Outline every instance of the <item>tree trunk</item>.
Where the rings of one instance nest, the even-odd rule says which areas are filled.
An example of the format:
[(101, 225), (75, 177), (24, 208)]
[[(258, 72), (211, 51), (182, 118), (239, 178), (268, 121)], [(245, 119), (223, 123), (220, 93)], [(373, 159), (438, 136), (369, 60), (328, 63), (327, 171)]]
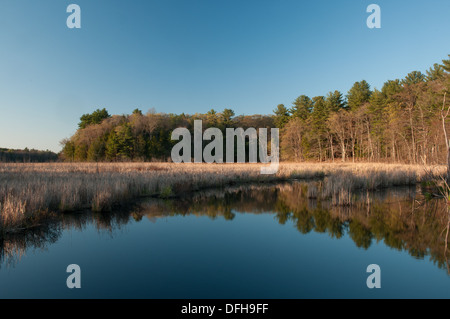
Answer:
[(321, 143), (321, 139), (319, 136), (318, 140), (319, 148), (319, 162), (322, 162), (322, 155), (321, 157), (322, 153)]
[(450, 185), (450, 149), (448, 146), (447, 149), (447, 173), (446, 180), (448, 185)]
[(416, 149), (415, 142), (414, 129), (412, 115), (412, 107), (414, 106), (411, 106), (409, 110), (409, 117), (411, 130), (412, 146), (412, 160), (413, 158), (412, 164), (416, 164)]
[(446, 145), (447, 157), (447, 170), (446, 179), (447, 185), (450, 185), (450, 140), (449, 142), (445, 124), (445, 120), (449, 114), (450, 110), (450, 106), (447, 110), (446, 114), (444, 116), (444, 112), (446, 101), (446, 93), (444, 93), (442, 111), (441, 109), (441, 114), (442, 126)]
[(396, 161), (396, 156), (395, 143), (395, 139), (392, 144), (392, 149), (393, 153), (392, 156), (393, 154), (394, 164)]
[(331, 135), (329, 137), (330, 144), (330, 148), (332, 160), (333, 163), (334, 161), (334, 152), (333, 143), (333, 139)]
[(353, 138), (352, 140), (352, 161), (354, 164), (355, 160), (355, 142)]

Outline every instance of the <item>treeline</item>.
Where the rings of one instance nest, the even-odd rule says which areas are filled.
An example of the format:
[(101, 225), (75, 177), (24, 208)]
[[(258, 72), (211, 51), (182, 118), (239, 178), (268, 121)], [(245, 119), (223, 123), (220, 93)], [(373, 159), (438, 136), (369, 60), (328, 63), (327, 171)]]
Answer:
[[(245, 129), (252, 127), (269, 129), (274, 126), (273, 116), (262, 115), (238, 116), (230, 109), (226, 109), (221, 112), (217, 112), (213, 109), (205, 114), (181, 115), (150, 112), (143, 114), (141, 110), (135, 109), (131, 115), (111, 115), (104, 109), (99, 109), (91, 114), (84, 114), (80, 119), (79, 128), (73, 137), (61, 141), (63, 148), (61, 155), (65, 161), (170, 161), (172, 147), (179, 141), (171, 140), (171, 134), (174, 129), (183, 127), (189, 129), (193, 135), (195, 120), (202, 120), (203, 130), (212, 127), (219, 128), (225, 134), (225, 129), (231, 127), (241, 127)], [(210, 143), (206, 140), (205, 144)]]
[(165, 161), (170, 159), (171, 149), (178, 141), (171, 141), (171, 133), (175, 128), (186, 127), (193, 133), (194, 120), (203, 120), (203, 129), (214, 127), (221, 129), (225, 138), (225, 128), (267, 128), (276, 127), (280, 129), (280, 151), (282, 160), (301, 161), (349, 161), (374, 161), (433, 164), (438, 163), (446, 163), (448, 146), (446, 133), (448, 128), (450, 79), (450, 59), (433, 65), (425, 74), (419, 71), (413, 71), (404, 78), (386, 81), (380, 90), (374, 89), (364, 80), (355, 83), (346, 95), (336, 90), (330, 92), (325, 96), (309, 97), (301, 94), (289, 108), (280, 103), (274, 111), (274, 115), (235, 116), (234, 110), (226, 109), (221, 112), (212, 110), (205, 114), (181, 115), (150, 112), (144, 115), (141, 110), (135, 109), (131, 115), (110, 115), (106, 109), (99, 109), (91, 114), (84, 114), (80, 119), (79, 128), (75, 135), (62, 141), (62, 158), (67, 161)]
[(403, 79), (388, 80), (380, 90), (372, 90), (365, 80), (355, 83), (345, 97), (340, 91), (333, 91), (324, 96), (310, 97), (302, 95), (295, 100), (292, 107), (288, 109), (281, 103), (275, 111), (275, 123), (282, 131), (281, 149), (285, 159), (300, 161), (306, 160), (333, 161), (338, 158), (344, 161), (348, 160), (381, 161), (414, 163), (446, 163), (448, 145), (446, 141), (447, 119), (449, 114), (450, 60), (443, 60), (442, 64), (435, 64), (424, 74), (418, 71), (411, 72)]
[(0, 148), (0, 162), (24, 163), (53, 162), (58, 161), (58, 154), (55, 153), (48, 150), (47, 151), (43, 151), (25, 148), (24, 150), (17, 150), (2, 148)]

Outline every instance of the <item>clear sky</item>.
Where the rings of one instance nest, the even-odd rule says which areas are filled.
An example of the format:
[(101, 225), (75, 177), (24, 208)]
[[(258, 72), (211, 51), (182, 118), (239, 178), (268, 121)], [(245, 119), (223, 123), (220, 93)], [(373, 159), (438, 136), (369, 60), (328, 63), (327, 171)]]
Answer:
[[(153, 107), (157, 112), (190, 114), (232, 108), (236, 114), (270, 114), (280, 102), (290, 107), (295, 98), (302, 94), (310, 96), (323, 95), (332, 90), (341, 90), (345, 95), (354, 82), (364, 79), (373, 87), (380, 88), (387, 79), (402, 78), (413, 70), (426, 71), (433, 63), (440, 62), (450, 54), (450, 0), (344, 0), (340, 1), (264, 0), (69, 0), (0, 0), (0, 147), (60, 150), (59, 141), (75, 132), (80, 115), (105, 107), (111, 114), (130, 114), (135, 107), (146, 111)], [(81, 6), (81, 29), (70, 29), (66, 27), (67, 7), (71, 2)], [(374, 2), (381, 7), (381, 29), (368, 29), (366, 7)]]

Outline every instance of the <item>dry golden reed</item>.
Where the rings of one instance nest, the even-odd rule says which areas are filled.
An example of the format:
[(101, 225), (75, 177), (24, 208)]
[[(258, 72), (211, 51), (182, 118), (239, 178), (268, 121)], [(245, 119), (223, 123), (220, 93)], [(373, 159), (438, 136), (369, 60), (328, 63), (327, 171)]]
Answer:
[[(281, 163), (278, 172), (273, 175), (260, 175), (261, 164), (193, 164), (155, 163), (60, 163), (26, 164), (15, 164), (1, 163), (0, 168), (0, 234), (5, 230), (21, 227), (39, 213), (73, 211), (87, 209), (98, 211), (108, 211), (118, 204), (123, 204), (138, 197), (147, 196), (159, 196), (163, 197), (174, 196), (193, 191), (239, 183), (253, 183), (294, 179), (325, 179), (321, 190), (325, 196), (330, 196), (337, 205), (347, 205), (351, 203), (351, 191), (357, 189), (375, 189), (400, 185), (412, 185), (423, 180), (426, 175), (422, 166), (363, 163), (350, 164), (318, 163)], [(446, 167), (433, 167), (432, 171), (441, 174)], [(317, 197), (317, 189), (310, 189), (308, 196)]]

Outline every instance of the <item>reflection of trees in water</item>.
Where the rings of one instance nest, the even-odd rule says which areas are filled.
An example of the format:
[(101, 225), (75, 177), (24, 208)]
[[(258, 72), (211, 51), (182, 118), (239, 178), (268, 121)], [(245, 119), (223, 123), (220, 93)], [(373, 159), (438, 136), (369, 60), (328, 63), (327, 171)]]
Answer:
[[(349, 206), (336, 206), (330, 198), (322, 199), (320, 195), (309, 198), (308, 183), (298, 182), (275, 185), (245, 186), (231, 188), (226, 191), (210, 191), (198, 193), (193, 197), (169, 201), (155, 200), (144, 202), (139, 213), (153, 219), (166, 216), (183, 215), (209, 216), (214, 219), (220, 216), (230, 220), (236, 212), (249, 213), (274, 213), (277, 221), (281, 224), (292, 222), (298, 231), (304, 234), (314, 231), (320, 233), (327, 233), (330, 237), (339, 239), (347, 233), (358, 248), (367, 249), (375, 242), (383, 241), (387, 246), (400, 251), (406, 251), (413, 257), (422, 259), (427, 256), (440, 267), (447, 268), (446, 232), (448, 223), (445, 202), (437, 200), (429, 201), (421, 200), (422, 196), (413, 188), (398, 188), (370, 193), (354, 193), (353, 204)], [(322, 188), (314, 184), (316, 190)]]
[[(0, 263), (16, 263), (28, 248), (43, 248), (59, 239), (63, 229), (76, 229), (81, 231), (93, 223), (98, 231), (105, 231), (113, 235), (114, 231), (132, 220), (139, 221), (144, 217), (154, 220), (159, 218), (180, 215), (208, 216), (213, 219), (221, 217), (231, 221), (237, 213), (251, 213), (255, 214), (272, 213), (280, 224), (292, 223), (300, 233), (306, 234), (312, 231), (327, 234), (331, 237), (339, 239), (347, 233), (357, 246), (366, 250), (375, 242), (383, 241), (387, 246), (400, 251), (406, 251), (413, 257), (422, 259), (428, 256), (432, 262), (441, 268), (448, 268), (447, 243), (449, 228), (449, 218), (444, 201), (435, 200), (429, 201), (422, 200), (421, 194), (416, 194), (415, 189), (399, 188), (371, 193), (355, 193), (352, 206), (335, 206), (330, 198), (323, 199), (320, 194), (321, 186), (314, 182), (294, 182), (296, 183), (252, 185), (230, 187), (225, 190), (213, 190), (198, 192), (188, 197), (171, 200), (154, 199), (142, 201), (133, 207), (112, 213), (99, 213), (85, 212), (59, 215), (56, 220), (26, 232), (6, 235), (0, 245)], [(313, 191), (307, 188), (312, 187)]]
[(61, 214), (35, 227), (22, 231), (11, 233), (7, 233), (0, 237), (0, 265), (15, 266), (26, 253), (30, 249), (44, 249), (57, 241), (60, 237), (64, 229), (73, 229), (82, 231), (89, 225), (93, 224), (99, 232), (108, 232), (112, 235), (113, 231), (128, 223), (133, 215), (129, 210), (123, 210), (112, 213), (100, 213), (86, 212)]
[(47, 223), (47, 224), (32, 228), (24, 232), (10, 233), (4, 235), (0, 240), (0, 267), (4, 264), (10, 266), (14, 266), (25, 254), (27, 250), (31, 248), (36, 249), (45, 249), (47, 245), (56, 242), (60, 236), (61, 232), (60, 226), (56, 223)]
[(344, 233), (348, 234), (358, 247), (368, 249), (374, 241), (383, 241), (390, 248), (407, 251), (413, 257), (422, 259), (426, 256), (441, 268), (448, 268), (447, 247), (447, 232), (449, 221), (445, 201), (437, 200), (428, 201), (422, 200), (421, 194), (416, 194), (415, 189), (391, 189), (381, 192), (371, 193), (368, 198), (367, 193), (356, 194), (354, 205), (345, 207), (334, 206), (330, 200), (309, 200), (305, 194), (304, 188), (307, 184), (293, 184), (280, 190), (277, 207), (281, 208), (277, 213), (277, 218), (281, 224), (291, 219), (301, 233), (307, 233), (313, 230), (317, 232), (328, 233), (331, 237), (340, 238)]
[(274, 212), (274, 206), (277, 200), (278, 191), (274, 185), (270, 184), (270, 186), (245, 186), (227, 187), (226, 190), (216, 190), (200, 191), (187, 197), (183, 197), (172, 200), (153, 199), (144, 201), (140, 204), (140, 214), (144, 215), (153, 220), (159, 217), (165, 217), (179, 215), (186, 216), (190, 215), (201, 216), (207, 216), (213, 219), (218, 217), (222, 217), (228, 220), (232, 220), (236, 213), (252, 213), (257, 214)]
[(134, 207), (130, 207), (127, 209), (117, 210), (113, 212), (83, 212), (66, 214), (62, 214), (59, 219), (63, 229), (74, 229), (82, 231), (89, 225), (93, 224), (96, 228), (99, 231), (112, 233), (114, 230), (119, 229), (124, 225), (128, 224), (131, 218), (134, 218)]

